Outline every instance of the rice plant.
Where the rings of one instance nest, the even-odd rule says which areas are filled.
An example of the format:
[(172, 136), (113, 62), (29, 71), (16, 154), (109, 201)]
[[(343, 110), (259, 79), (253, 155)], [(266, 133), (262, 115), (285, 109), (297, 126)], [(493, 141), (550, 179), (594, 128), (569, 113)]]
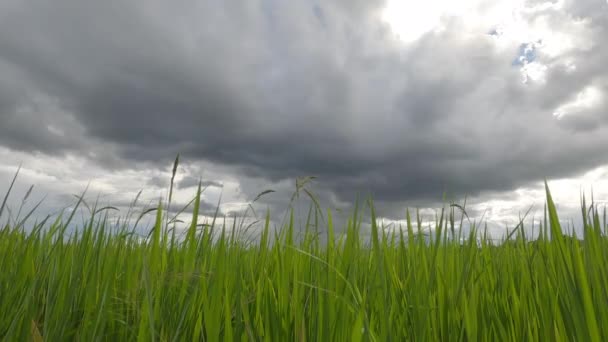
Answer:
[[(293, 209), (283, 226), (274, 231), (268, 211), (254, 243), (214, 220), (200, 224), (198, 211), (202, 191), (200, 184), (191, 204), (192, 218), (183, 239), (176, 234), (165, 202), (138, 215), (155, 214), (149, 236), (141, 237), (125, 224), (120, 231), (113, 230), (108, 218), (111, 207), (90, 207), (90, 218), (67, 235), (75, 212), (32, 224), (27, 230), (25, 220), (3, 225), (0, 230), (0, 339), (8, 341), (86, 341), (105, 340), (128, 341), (424, 341), (607, 341), (608, 337), (608, 242), (606, 235), (606, 214), (582, 201), (583, 241), (563, 234), (548, 186), (545, 216), (537, 240), (526, 236), (522, 220), (505, 243), (492, 244), (474, 222), (470, 225), (467, 236), (457, 233), (458, 214), (465, 215), (465, 208), (454, 206), (442, 211), (435, 222), (434, 239), (427, 240), (417, 231), (422, 218), (407, 211), (405, 226), (389, 232), (378, 225), (372, 200), (357, 204), (345, 227), (334, 227), (332, 210), (321, 210), (316, 200), (301, 235), (296, 229)], [(362, 239), (363, 212), (371, 223), (370, 239)], [(322, 217), (323, 225), (315, 225), (312, 219)]]

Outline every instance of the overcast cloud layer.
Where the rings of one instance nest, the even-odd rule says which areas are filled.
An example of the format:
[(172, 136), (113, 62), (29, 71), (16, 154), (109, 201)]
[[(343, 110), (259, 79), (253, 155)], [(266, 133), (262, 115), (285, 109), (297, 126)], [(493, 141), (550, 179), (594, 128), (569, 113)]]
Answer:
[[(387, 216), (400, 214), (402, 202), (430, 203), (446, 191), (455, 196), (493, 194), (537, 185), (543, 179), (576, 177), (608, 163), (608, 3), (604, 1), (468, 1), (446, 12), (421, 7), (395, 9), (390, 14), (407, 22), (426, 12), (424, 27), (405, 27), (417, 35), (398, 38), (398, 27), (387, 22), (384, 1), (351, 1), (118, 1), (84, 2), (75, 0), (39, 1), (0, 0), (0, 141), (10, 167), (29, 155), (60, 160), (58, 168), (69, 167), (68, 157), (82, 159), (84, 173), (76, 176), (84, 181), (95, 177), (86, 171), (101, 167), (109, 176), (130, 170), (150, 176), (131, 179), (162, 187), (167, 179), (144, 170), (165, 169), (178, 152), (190, 165), (178, 188), (191, 188), (202, 175), (211, 190), (221, 192), (225, 182), (231, 182), (242, 200), (253, 198), (267, 183), (286, 190), (296, 176), (315, 175), (320, 195), (334, 205), (351, 202), (358, 193), (370, 192), (386, 209)], [(204, 177), (211, 164), (218, 168), (212, 180)], [(430, 1), (439, 8), (446, 4)]]

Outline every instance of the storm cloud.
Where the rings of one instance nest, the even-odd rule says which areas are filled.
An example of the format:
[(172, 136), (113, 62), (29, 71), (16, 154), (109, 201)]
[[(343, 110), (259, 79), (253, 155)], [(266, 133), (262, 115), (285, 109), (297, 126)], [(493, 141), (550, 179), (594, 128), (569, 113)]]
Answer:
[[(436, 199), (445, 191), (457, 196), (511, 190), (550, 178), (573, 177), (608, 163), (608, 47), (604, 44), (608, 29), (608, 4), (600, 1), (524, 2), (518, 18), (530, 31), (531, 40), (504, 39), (502, 23), (472, 23), (465, 17), (441, 16), (441, 29), (427, 32), (411, 43), (399, 40), (380, 16), (384, 1), (246, 1), (106, 1), (89, 3), (74, 0), (34, 1), (2, 0), (0, 10), (0, 144), (10, 150), (54, 156), (75, 155), (114, 171), (165, 166), (179, 152), (184, 160), (208, 162), (229, 168), (232, 178), (261, 179), (273, 184), (308, 175), (318, 176), (316, 183), (323, 197), (336, 203), (353, 200), (358, 192), (368, 192), (385, 204)], [(199, 174), (191, 174), (178, 184), (183, 189), (198, 183)], [(482, 15), (495, 2), (477, 1), (472, 9)], [(251, 197), (261, 189), (242, 183), (240, 188)], [(205, 180), (210, 187), (219, 187), (221, 182)]]

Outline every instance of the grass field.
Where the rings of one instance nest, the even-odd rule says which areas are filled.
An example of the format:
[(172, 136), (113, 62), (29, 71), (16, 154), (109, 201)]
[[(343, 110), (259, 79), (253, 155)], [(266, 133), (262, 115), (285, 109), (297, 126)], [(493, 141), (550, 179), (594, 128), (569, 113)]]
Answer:
[[(446, 238), (461, 222), (462, 208), (451, 206), (440, 214), (430, 243), (415, 233), (420, 217), (407, 218), (407, 226), (390, 233), (377, 226), (371, 200), (354, 211), (346, 227), (333, 227), (331, 210), (324, 211), (323, 239), (312, 229), (298, 235), (293, 216), (277, 234), (272, 234), (268, 216), (260, 222), (261, 236), (255, 243), (240, 238), (233, 230), (213, 222), (203, 225), (197, 221), (201, 187), (194, 198), (192, 222), (184, 238), (178, 239), (161, 204), (153, 213), (157, 217), (148, 239), (127, 231), (109, 233), (108, 208), (93, 208), (91, 218), (70, 237), (64, 235), (73, 218), (68, 216), (33, 224), (27, 229), (18, 222), (0, 228), (0, 340), (13, 341), (115, 340), (120, 341), (433, 341), (451, 340), (458, 341), (608, 341), (608, 245), (605, 210), (601, 215), (596, 206), (582, 203), (584, 241), (563, 234), (549, 189), (540, 237), (533, 242), (525, 236), (521, 223), (506, 244), (489, 244), (475, 226), (464, 240)], [(364, 212), (372, 221), (370, 242), (364, 242), (359, 233)], [(307, 228), (322, 214), (315, 206)]]

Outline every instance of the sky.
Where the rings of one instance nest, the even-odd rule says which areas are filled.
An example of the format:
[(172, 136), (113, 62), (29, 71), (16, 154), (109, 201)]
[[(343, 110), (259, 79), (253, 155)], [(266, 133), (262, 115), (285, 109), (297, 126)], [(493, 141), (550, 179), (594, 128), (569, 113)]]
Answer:
[(257, 194), (268, 189), (276, 190), (255, 203), (261, 212), (269, 208), (278, 222), (295, 188), (295, 177), (316, 176), (308, 188), (319, 197), (321, 207), (349, 211), (358, 194), (372, 196), (380, 217), (390, 223), (404, 219), (406, 207), (418, 207), (432, 215), (445, 197), (462, 204), (466, 196), (469, 216), (487, 219), (498, 236), (531, 206), (540, 218), (544, 201), (543, 179), (547, 179), (564, 220), (578, 216), (581, 192), (593, 193), (597, 204), (608, 198), (608, 8), (606, 0), (521, 1), (493, 0), (378, 1), (374, 0), (146, 1), (113, 0), (90, 2), (71, 0), (42, 1), (0, 0), (0, 194), (4, 194), (19, 164), (23, 167), (8, 203), (14, 213), (31, 184), (35, 186), (27, 206), (45, 197), (39, 213), (57, 213), (88, 186), (87, 195), (124, 209), (142, 188), (142, 202), (149, 206), (166, 194), (175, 155), (180, 154), (175, 205), (189, 203), (201, 178), (205, 186), (201, 212), (211, 216), (221, 197), (221, 214), (242, 213)]

